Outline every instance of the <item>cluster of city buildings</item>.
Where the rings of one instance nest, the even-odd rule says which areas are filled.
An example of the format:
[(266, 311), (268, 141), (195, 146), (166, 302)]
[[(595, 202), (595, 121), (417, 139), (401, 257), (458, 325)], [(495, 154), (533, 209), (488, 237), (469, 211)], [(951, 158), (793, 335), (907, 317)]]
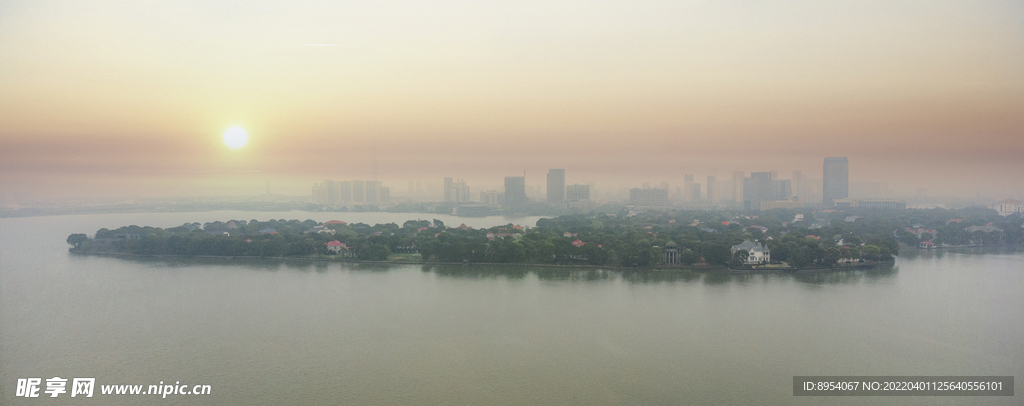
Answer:
[[(591, 203), (591, 184), (566, 184), (566, 173), (564, 169), (550, 169), (547, 174), (546, 181), (546, 193), (544, 202), (549, 206), (558, 208), (575, 207), (584, 208)], [(513, 207), (526, 204), (531, 201), (527, 192), (528, 187), (525, 176), (508, 176), (504, 178), (504, 191), (488, 190), (479, 192), (479, 199), (475, 202), (489, 206), (509, 206)], [(469, 188), (464, 180), (455, 181), (447, 176), (444, 180), (444, 201), (458, 204), (473, 203)]]
[(353, 203), (358, 204), (386, 204), (390, 202), (390, 188), (383, 186), (381, 181), (366, 181), (362, 180), (340, 181), (325, 180), (323, 183), (315, 184), (312, 190), (312, 203), (328, 206), (342, 206)]
[[(776, 171), (753, 172), (748, 176), (743, 172), (734, 172), (730, 183), (716, 181), (715, 176), (707, 176), (706, 197), (701, 199), (701, 184), (694, 182), (693, 175), (684, 175), (684, 185), (677, 188), (676, 195), (681, 197), (683, 202), (694, 203), (702, 202), (717, 203), (727, 202), (748, 210), (770, 210), (778, 208), (796, 208), (808, 206), (825, 207), (906, 208), (905, 202), (894, 199), (869, 197), (850, 198), (849, 166), (847, 157), (826, 157), (823, 163), (823, 179), (813, 181), (803, 176), (802, 171), (794, 171), (791, 179), (780, 179)], [(662, 184), (663, 188), (635, 188), (630, 190), (630, 203), (637, 206), (671, 206), (674, 202), (670, 198), (666, 184)], [(885, 186), (870, 184), (862, 189), (876, 189), (862, 194), (878, 196), (884, 194)]]
[[(706, 184), (695, 182), (693, 174), (684, 174), (682, 186), (677, 186), (673, 193), (668, 184), (664, 182), (654, 187), (647, 183), (640, 187), (628, 189), (628, 196), (622, 193), (606, 200), (628, 200), (628, 204), (638, 207), (669, 207), (681, 205), (698, 208), (739, 207), (748, 210), (770, 210), (778, 208), (813, 207), (817, 208), (852, 207), (899, 209), (907, 207), (905, 202), (884, 197), (888, 192), (888, 186), (883, 183), (865, 183), (852, 185), (849, 181), (849, 163), (847, 157), (826, 157), (823, 163), (823, 175), (821, 179), (806, 178), (801, 171), (794, 171), (790, 179), (780, 179), (777, 171), (751, 172), (733, 172), (731, 179), (719, 180), (713, 175), (707, 176)], [(528, 186), (526, 176), (506, 176), (502, 190), (478, 190), (475, 194), (465, 180), (448, 177), (444, 178), (439, 197), (456, 208), (454, 212), (464, 211), (479, 214), (495, 207), (520, 207), (525, 205), (542, 203), (551, 208), (586, 209), (597, 204), (593, 196), (593, 184), (566, 184), (566, 169), (550, 169), (546, 176), (546, 187)], [(354, 203), (385, 204), (390, 200), (390, 189), (382, 185), (380, 181), (327, 181), (313, 186), (313, 203), (329, 206), (341, 206)], [(421, 183), (409, 181), (409, 197), (424, 195)]]

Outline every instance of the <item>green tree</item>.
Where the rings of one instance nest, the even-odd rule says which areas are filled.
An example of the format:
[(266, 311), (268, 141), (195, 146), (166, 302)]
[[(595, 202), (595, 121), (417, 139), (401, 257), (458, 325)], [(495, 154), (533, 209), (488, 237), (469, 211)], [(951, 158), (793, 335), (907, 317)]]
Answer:
[(79, 233), (77, 234), (70, 234), (67, 239), (67, 243), (74, 246), (73, 248), (77, 250), (81, 248), (82, 243), (86, 242), (89, 238), (84, 234)]
[(749, 251), (741, 249), (735, 252), (732, 257), (733, 263), (734, 265), (738, 265), (745, 264), (749, 256)]
[(726, 265), (732, 255), (730, 248), (727, 245), (719, 243), (713, 243), (705, 246), (702, 251), (703, 257), (709, 264), (720, 265)]

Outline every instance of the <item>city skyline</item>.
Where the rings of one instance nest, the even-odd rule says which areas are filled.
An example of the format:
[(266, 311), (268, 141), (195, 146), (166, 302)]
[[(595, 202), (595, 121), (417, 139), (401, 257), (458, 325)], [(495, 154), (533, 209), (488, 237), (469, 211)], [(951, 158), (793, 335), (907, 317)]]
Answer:
[[(336, 208), (359, 203), (388, 205), (408, 201), (453, 203), (457, 206), (481, 204), (491, 206), (519, 206), (526, 203), (544, 203), (549, 208), (591, 210), (597, 203), (616, 202), (642, 206), (699, 206), (705, 208), (742, 208), (746, 210), (770, 210), (774, 208), (814, 207), (824, 208), (855, 204), (904, 204), (889, 188), (887, 183), (849, 182), (849, 166), (847, 157), (824, 157), (823, 179), (807, 178), (797, 169), (789, 179), (780, 178), (778, 171), (752, 172), (748, 178), (744, 172), (733, 172), (730, 180), (717, 181), (715, 176), (708, 175), (706, 184), (695, 182), (692, 174), (684, 175), (683, 186), (676, 186), (674, 193), (668, 181), (653, 185), (646, 181), (639, 187), (612, 189), (596, 189), (593, 182), (567, 184), (565, 169), (548, 169), (544, 185), (530, 184), (525, 176), (506, 176), (502, 188), (492, 188), (488, 185), (471, 185), (462, 178), (445, 177), (441, 186), (429, 182), (424, 190), (420, 181), (409, 181), (408, 193), (395, 195), (397, 200), (391, 200), (390, 188), (379, 181), (348, 180), (342, 181), (329, 180), (313, 185), (311, 203)], [(366, 198), (358, 197), (354, 186), (366, 183)], [(373, 190), (379, 190), (371, 199), (370, 184), (374, 184)]]
[[(162, 4), (56, 0), (53, 4), (13, 0), (0, 5), (0, 159), (0, 203), (91, 196), (169, 196), (256, 195), (266, 190), (267, 181), (280, 193), (298, 196), (323, 179), (366, 179), (390, 183), (396, 196), (408, 180), (424, 181), (456, 175), (470, 183), (495, 185), (504, 177), (526, 173), (528, 185), (538, 185), (549, 168), (567, 168), (577, 180), (628, 188), (647, 182), (681, 185), (686, 173), (726, 181), (733, 172), (799, 171), (809, 179), (820, 178), (821, 156), (848, 156), (858, 167), (849, 182), (887, 182), (895, 193), (1002, 198), (1024, 196), (1024, 102), (1023, 3), (1003, 1), (915, 3), (910, 1), (746, 4), (614, 1), (580, 7), (567, 3), (530, 2), (515, 4), (392, 2), (359, 6), (308, 1), (246, 5), (190, 1)], [(248, 141), (236, 149), (223, 143), (226, 129), (244, 128)]]

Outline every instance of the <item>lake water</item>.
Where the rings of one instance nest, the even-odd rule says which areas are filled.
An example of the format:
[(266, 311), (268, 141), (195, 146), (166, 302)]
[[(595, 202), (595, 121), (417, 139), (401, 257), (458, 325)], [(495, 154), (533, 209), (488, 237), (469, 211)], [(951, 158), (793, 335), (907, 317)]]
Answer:
[[(201, 213), (112, 214), (0, 219), (0, 404), (143, 405), (607, 405), (677, 404), (840, 405), (879, 404), (1020, 404), (1021, 392), (1012, 398), (948, 397), (792, 397), (793, 375), (1003, 375), (1024, 376), (1024, 254), (1018, 252), (906, 252), (892, 268), (815, 274), (738, 276), (494, 266), (400, 266), (244, 260), (135, 260), (67, 254), (66, 235), (131, 224), (170, 227), (186, 222), (237, 219), (307, 219), (374, 223), (439, 218), (451, 227), (463, 223), (476, 227), (511, 223), (534, 226), (536, 219), (462, 218), (417, 214), (211, 212)], [(17, 378), (96, 377), (95, 397), (15, 398)], [(156, 384), (160, 382), (211, 385), (211, 396), (99, 395), (101, 384)]]

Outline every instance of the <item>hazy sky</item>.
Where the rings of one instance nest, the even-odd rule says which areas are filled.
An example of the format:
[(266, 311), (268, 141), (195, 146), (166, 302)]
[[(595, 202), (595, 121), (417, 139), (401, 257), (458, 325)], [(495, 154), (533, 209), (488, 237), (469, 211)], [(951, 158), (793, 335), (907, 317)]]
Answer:
[[(529, 184), (542, 184), (546, 168), (566, 168), (568, 181), (639, 185), (642, 181), (680, 183), (685, 172), (728, 179), (732, 171), (778, 170), (786, 178), (794, 168), (819, 178), (824, 156), (849, 156), (851, 181), (888, 181), (896, 189), (1002, 197), (1024, 195), (1024, 11), (1023, 1), (574, 1), (496, 2), (482, 1), (266, 2), (244, 1), (4, 1), (0, 3), (0, 197), (35, 195), (163, 195), (260, 194), (269, 179), (287, 193), (307, 193), (315, 180), (371, 178), (376, 158), (378, 177), (400, 194), (410, 179), (439, 183), (442, 176), (464, 177), (471, 183), (500, 185), (503, 176), (527, 173)], [(221, 134), (232, 125), (247, 129), (250, 143), (237, 151), (225, 147)]]

